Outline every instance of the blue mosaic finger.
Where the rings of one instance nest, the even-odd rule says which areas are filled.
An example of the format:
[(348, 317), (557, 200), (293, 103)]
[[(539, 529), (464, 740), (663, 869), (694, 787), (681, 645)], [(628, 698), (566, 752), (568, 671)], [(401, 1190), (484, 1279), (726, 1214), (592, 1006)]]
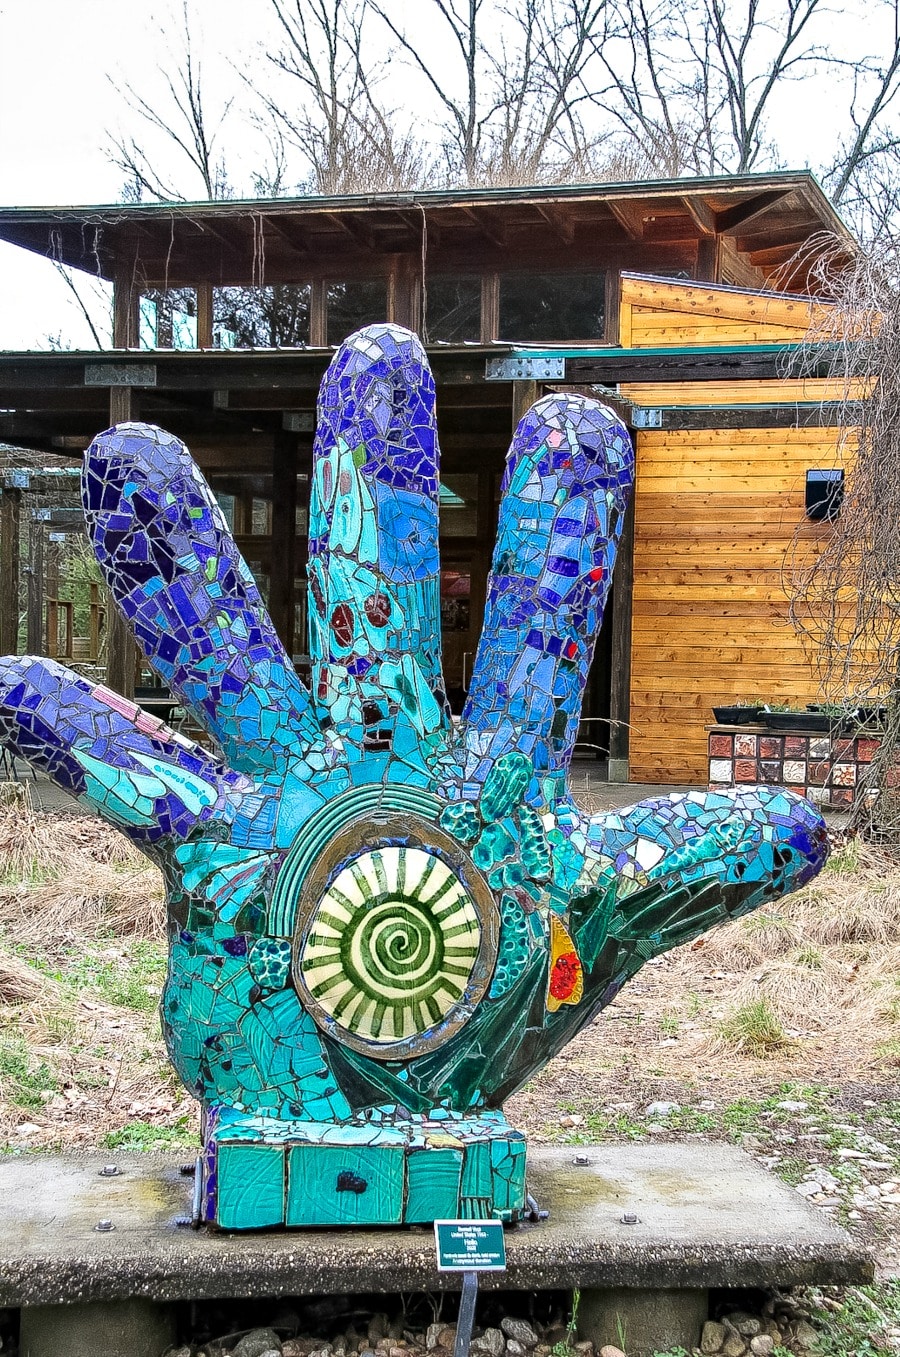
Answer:
[(449, 723), (441, 669), (438, 534), (438, 453), (433, 380), (424, 351), (415, 335), (394, 325), (375, 325), (357, 332), (341, 346), (321, 383), (309, 533), (310, 637), (315, 698), (351, 746), (371, 756), (379, 752), (418, 768), (427, 765), (430, 745), (438, 746)]
[(186, 837), (201, 826), (231, 818), (233, 803), (249, 785), (247, 779), (226, 769), (210, 755), (113, 691), (90, 682), (51, 660), (28, 657), (0, 659), (0, 744), (48, 774), (56, 783), (92, 807), (146, 849)]
[(608, 592), (633, 476), (633, 448), (625, 428), (612, 412), (587, 398), (559, 394), (540, 400), (517, 426), (501, 490), (501, 508), (483, 631), (462, 721), (466, 780), (483, 783), (496, 759), (516, 748), (529, 757), (536, 777), (566, 772), (579, 723), (582, 696)]
[(152, 425), (121, 424), (96, 437), (86, 453), (82, 481), (84, 511), (97, 557), (113, 595), (152, 666), (214, 736), (232, 766), (260, 773), (280, 768), (320, 738), (310, 700), (278, 638), (252, 575), (239, 553), (211, 490), (182, 442)]

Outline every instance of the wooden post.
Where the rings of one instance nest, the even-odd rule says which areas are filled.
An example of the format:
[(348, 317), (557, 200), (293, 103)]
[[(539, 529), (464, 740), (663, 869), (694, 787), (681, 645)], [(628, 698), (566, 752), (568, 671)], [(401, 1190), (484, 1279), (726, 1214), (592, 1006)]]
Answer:
[(113, 302), (113, 346), (118, 349), (137, 348), (139, 343), (139, 305), (140, 295), (136, 279), (136, 270), (133, 263), (119, 263), (116, 267), (114, 277)]
[(604, 342), (608, 345), (617, 345), (620, 341), (619, 335), (620, 323), (621, 278), (618, 269), (609, 268), (606, 273), (604, 307)]
[(276, 630), (290, 657), (294, 652), (294, 603), (296, 560), (296, 525), (298, 440), (296, 434), (282, 431), (275, 435), (272, 474), (272, 536), (269, 596), (269, 611)]
[(610, 741), (608, 771), (608, 782), (625, 783), (629, 782), (631, 662), (634, 562), (634, 491), (632, 491), (619, 544), (611, 591), (610, 604), (612, 608), (610, 716)]
[[(111, 595), (106, 611), (107, 623), (107, 685), (127, 698), (133, 698), (138, 657), (138, 650), (131, 631)], [(115, 424), (137, 420), (139, 416), (137, 393), (133, 387), (110, 387), (110, 423)]]
[(26, 649), (29, 654), (40, 655), (44, 653), (43, 609), (44, 605), (44, 524), (33, 510), (29, 522), (29, 559), (27, 581)]
[(201, 349), (210, 349), (214, 347), (213, 289), (211, 284), (207, 283), (198, 284), (196, 289), (197, 301), (197, 346)]
[(420, 266), (407, 256), (396, 256), (391, 261), (391, 266), (388, 278), (388, 320), (416, 332), (421, 328), (422, 291)]
[(481, 312), (480, 343), (489, 344), (499, 337), (499, 276), (496, 272), (482, 275), (481, 288)]
[(19, 593), (20, 567), (19, 538), (22, 492), (20, 488), (4, 487), (0, 496), (0, 655), (16, 655), (18, 651)]
[(520, 421), (540, 396), (540, 390), (537, 382), (532, 380), (521, 380), (512, 382), (512, 429), (514, 433)]
[(310, 346), (316, 348), (327, 347), (327, 296), (325, 280), (321, 278), (316, 278), (311, 282), (310, 301)]

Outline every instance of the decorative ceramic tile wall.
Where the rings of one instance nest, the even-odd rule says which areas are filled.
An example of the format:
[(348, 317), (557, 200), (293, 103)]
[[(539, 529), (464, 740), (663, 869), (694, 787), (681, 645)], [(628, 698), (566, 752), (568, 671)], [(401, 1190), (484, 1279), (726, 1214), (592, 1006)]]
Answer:
[(194, 746), (114, 693), (40, 658), (0, 660), (0, 737), (128, 834), (166, 873), (171, 956), (161, 1009), (167, 1046), (181, 1078), (207, 1109), (202, 1185), (205, 1218), (227, 1228), (418, 1222), (440, 1215), (516, 1217), (524, 1203), (524, 1140), (503, 1119), (502, 1103), (602, 1009), (647, 959), (810, 879), (825, 862), (825, 825), (809, 802), (773, 787), (665, 796), (589, 819), (573, 804), (566, 779), (587, 674), (610, 583), (633, 471), (632, 443), (614, 414), (580, 395), (548, 395), (518, 425), (507, 462), (484, 627), (459, 731), (451, 725), (441, 677), (438, 539), (438, 458), (433, 381), (419, 340), (393, 325), (360, 330), (340, 347), (322, 383), (310, 512), (311, 692), (298, 680), (210, 491), (181, 441), (152, 426), (126, 423), (97, 436), (85, 457), (84, 508), (95, 551), (113, 595), (156, 671), (210, 732), (216, 752)]
[(709, 732), (709, 785), (711, 790), (745, 784), (778, 784), (825, 807), (845, 808), (852, 804), (858, 786), (862, 785), (866, 769), (878, 750), (880, 739), (877, 734), (852, 737), (799, 733), (776, 733), (760, 728), (739, 731), (722, 726)]

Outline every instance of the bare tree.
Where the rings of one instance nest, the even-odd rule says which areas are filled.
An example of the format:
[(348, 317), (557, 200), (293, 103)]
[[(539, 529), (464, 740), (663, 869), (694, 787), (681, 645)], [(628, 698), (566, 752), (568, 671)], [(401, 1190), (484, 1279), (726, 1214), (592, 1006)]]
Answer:
[(309, 191), (327, 194), (412, 188), (428, 174), (421, 146), (410, 130), (398, 130), (396, 117), (378, 101), (376, 89), (385, 66), (369, 58), (367, 0), (270, 0), (282, 38), (280, 49), (266, 53), (267, 60), (287, 81), (285, 95), (266, 84), (258, 92), (282, 146), (289, 146), (301, 154), (303, 186)]
[(831, 60), (830, 54), (814, 41), (813, 20), (826, 8), (823, 0), (688, 0), (617, 0), (617, 23), (593, 46), (606, 78), (594, 97), (624, 144), (632, 142), (659, 174), (745, 172), (778, 158), (768, 127), (774, 97), (787, 80), (796, 79)]
[(882, 707), (884, 727), (880, 750), (858, 795), (853, 816), (857, 827), (875, 829), (900, 844), (900, 789), (894, 785), (900, 748), (900, 468), (896, 452), (900, 441), (900, 250), (894, 241), (860, 255), (848, 273), (845, 254), (837, 270), (829, 257), (819, 258), (819, 279), (838, 299), (833, 314), (824, 316), (810, 334), (810, 356), (820, 368), (824, 342), (841, 394), (834, 417), (840, 429), (835, 465), (844, 469), (844, 495), (818, 553), (810, 553), (809, 543), (796, 543), (787, 569), (793, 620), (818, 667), (824, 692), (847, 723), (860, 708)]
[(609, 0), (526, 0), (501, 6), (489, 0), (431, 0), (416, 15), (434, 18), (444, 39), (430, 45), (412, 35), (402, 21), (403, 7), (395, 0), (369, 0), (413, 69), (420, 75), (438, 107), (447, 181), (467, 184), (532, 182), (581, 173), (587, 164), (589, 140), (580, 111), (591, 100), (585, 80), (599, 30), (605, 26)]
[(879, 19), (887, 22), (883, 45), (879, 40), (877, 54), (849, 64), (852, 91), (848, 112), (849, 132), (825, 173), (825, 179), (836, 205), (840, 205), (850, 216), (863, 238), (877, 241), (896, 232), (900, 210), (900, 119), (887, 120), (895, 110), (900, 86), (900, 0), (880, 0), (870, 14), (874, 31), (880, 40)]
[[(163, 171), (158, 148), (152, 152), (142, 138), (121, 134), (110, 139), (109, 158), (125, 174), (126, 194), (131, 200), (179, 201), (191, 196), (203, 196), (211, 200), (233, 196), (219, 142), (224, 125), (232, 109), (234, 98), (220, 102), (213, 113), (205, 95), (202, 66), (193, 30), (189, 0), (182, 0), (177, 47), (173, 43), (173, 61), (157, 67), (164, 94), (159, 104), (128, 84), (121, 89), (126, 105), (151, 132), (159, 135), (169, 150), (174, 146), (179, 154), (180, 170), (173, 178)], [(197, 189), (186, 194), (181, 187), (195, 184)], [(189, 178), (181, 178), (185, 170)]]

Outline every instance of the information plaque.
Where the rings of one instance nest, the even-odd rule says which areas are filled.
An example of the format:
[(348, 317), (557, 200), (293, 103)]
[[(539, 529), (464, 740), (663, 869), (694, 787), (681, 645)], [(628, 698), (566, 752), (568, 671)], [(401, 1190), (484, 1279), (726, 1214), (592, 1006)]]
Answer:
[(504, 1270), (506, 1266), (505, 1238), (503, 1225), (500, 1221), (479, 1220), (442, 1220), (434, 1222), (438, 1269), (442, 1271), (463, 1271)]

